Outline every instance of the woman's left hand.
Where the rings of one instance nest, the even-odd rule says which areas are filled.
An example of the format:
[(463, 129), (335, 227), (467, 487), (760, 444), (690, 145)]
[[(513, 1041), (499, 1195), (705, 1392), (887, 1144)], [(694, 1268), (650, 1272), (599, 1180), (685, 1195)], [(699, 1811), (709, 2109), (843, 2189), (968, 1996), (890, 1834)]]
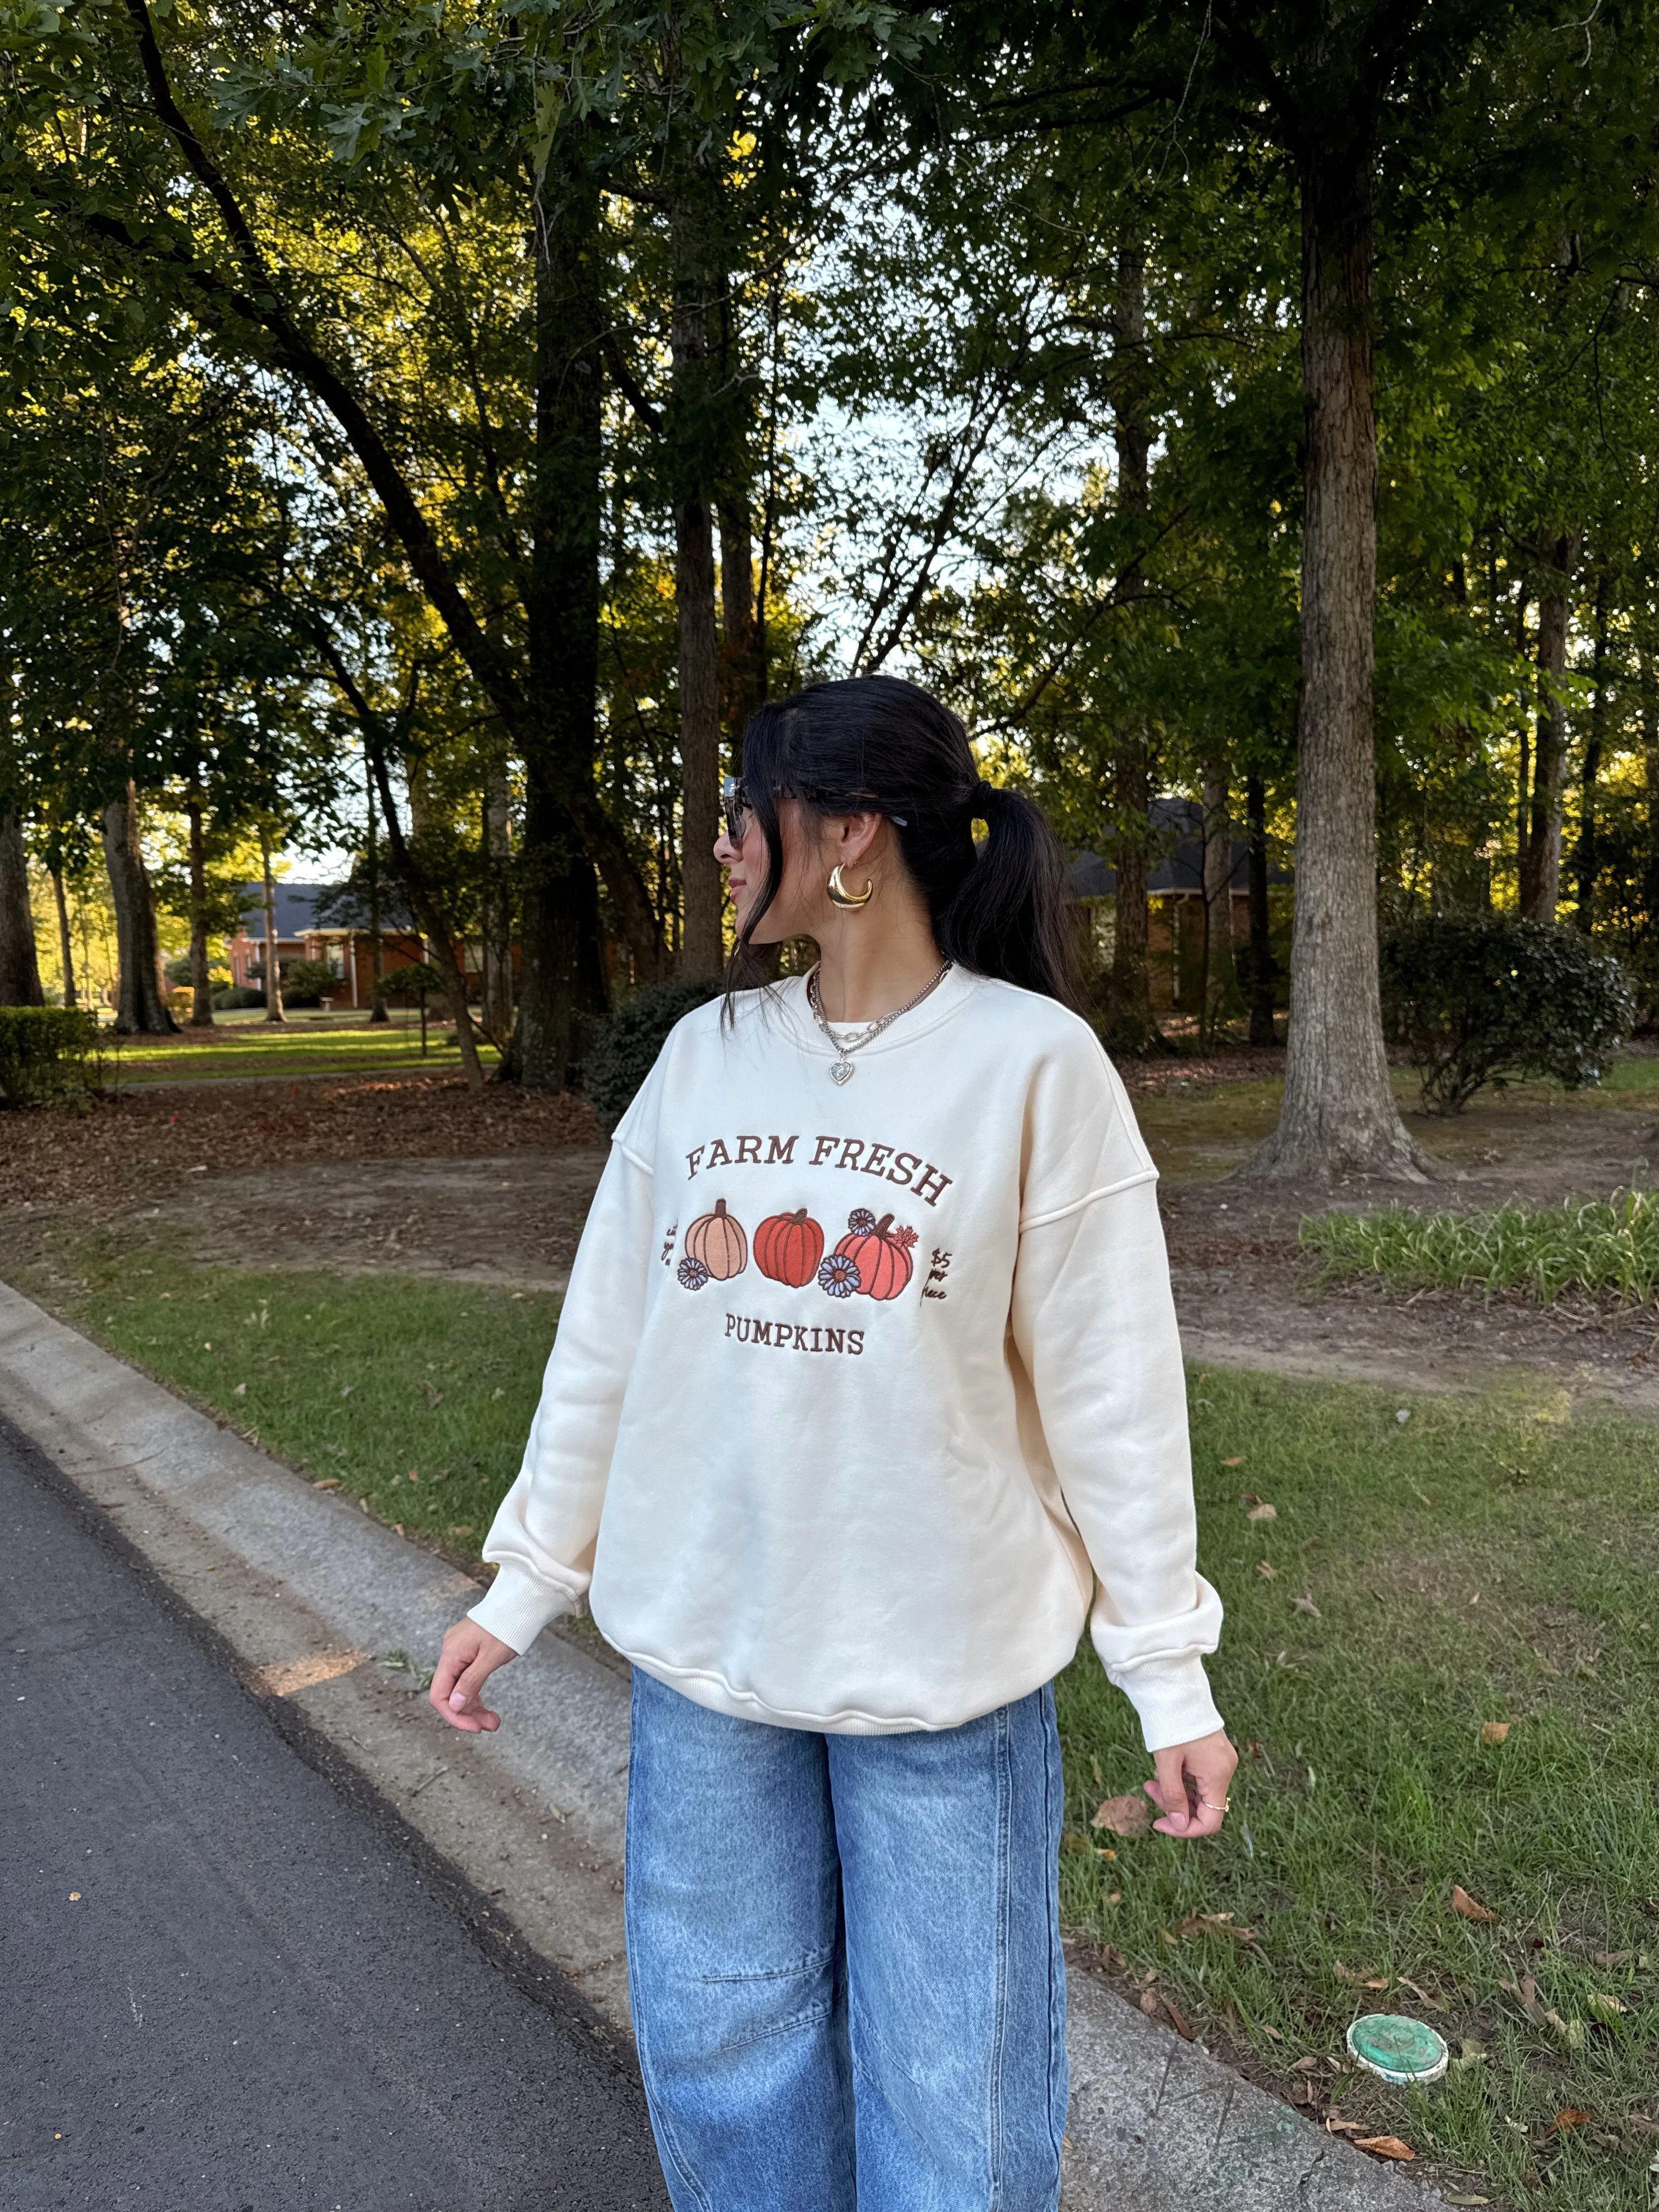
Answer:
[(1227, 1809), (1229, 1784), (1239, 1762), (1237, 1752), (1224, 1731), (1218, 1730), (1197, 1740), (1158, 1749), (1154, 1753), (1155, 1777), (1143, 1786), (1164, 1816), (1152, 1823), (1158, 1832), (1188, 1839), (1214, 1834), (1219, 1829)]

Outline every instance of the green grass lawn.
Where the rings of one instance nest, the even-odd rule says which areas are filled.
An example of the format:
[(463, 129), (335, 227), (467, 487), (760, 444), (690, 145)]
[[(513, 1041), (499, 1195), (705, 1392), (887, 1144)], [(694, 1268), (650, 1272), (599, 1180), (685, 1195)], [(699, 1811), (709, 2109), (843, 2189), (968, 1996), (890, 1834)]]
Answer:
[[(1290, 2086), (1302, 2058), (1341, 2112), (1474, 2177), (1453, 2189), (1525, 2207), (1646, 2208), (1659, 2124), (1659, 1438), (1633, 1423), (1563, 1423), (1557, 1405), (1424, 1400), (1213, 1370), (1194, 1375), (1191, 1391), (1203, 1562), (1229, 1607), (1216, 1693), (1244, 1755), (1224, 1835), (1199, 1847), (1091, 1827), (1104, 1797), (1137, 1791), (1148, 1767), (1130, 1711), (1085, 1651), (1059, 1684), (1068, 1795), (1061, 1895), (1069, 1924), (1107, 1947), (1116, 1972), (1164, 1991), (1198, 2028)], [(556, 1300), (448, 1284), (191, 1268), (158, 1249), (105, 1243), (60, 1256), (54, 1304), (89, 1334), (210, 1406), (274, 1450), (453, 1555), (471, 1558), (518, 1462), (556, 1320)], [(1401, 2094), (1338, 2070), (1348, 2021), (1376, 2008), (1430, 2018), (1456, 2053), (1454, 2074), (1431, 2090)], [(1452, 1908), (1455, 1884), (1495, 1918), (1471, 1920)]]
[[(159, 1042), (134, 1046), (104, 1039), (106, 1079), (123, 1086), (164, 1081), (221, 1080), (229, 1078), (270, 1079), (292, 1076), (459, 1066), (460, 1056), (452, 1028), (428, 1024), (428, 1053), (422, 1058), (418, 1023), (404, 1024), (400, 1016), (392, 1026), (344, 1028), (295, 1015), (287, 1025), (266, 1029), (257, 1014), (253, 1023), (237, 1023), (230, 1036), (216, 1036), (210, 1042)], [(489, 1065), (498, 1058), (494, 1048), (480, 1041), (480, 1054)]]

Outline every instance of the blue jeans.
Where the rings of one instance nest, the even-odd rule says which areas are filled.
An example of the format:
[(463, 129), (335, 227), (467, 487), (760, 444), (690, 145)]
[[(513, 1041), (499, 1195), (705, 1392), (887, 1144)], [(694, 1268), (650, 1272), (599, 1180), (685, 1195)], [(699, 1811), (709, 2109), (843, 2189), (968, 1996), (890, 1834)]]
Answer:
[(677, 2212), (1055, 2212), (1067, 2099), (1065, 1978), (1059, 1935), (1057, 1861), (1063, 1797), (1053, 1695), (1048, 1687), (951, 1731), (840, 1735), (736, 1719), (709, 1711), (635, 1668), (625, 1894), (630, 1991), (641, 2064), (669, 2194)]

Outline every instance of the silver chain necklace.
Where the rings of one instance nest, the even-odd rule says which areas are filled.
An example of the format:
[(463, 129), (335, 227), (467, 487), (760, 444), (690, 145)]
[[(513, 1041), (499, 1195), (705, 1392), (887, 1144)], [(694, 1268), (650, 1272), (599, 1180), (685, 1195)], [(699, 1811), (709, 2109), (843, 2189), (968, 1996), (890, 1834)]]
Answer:
[(822, 1010), (818, 990), (819, 966), (815, 965), (806, 978), (805, 994), (809, 1008), (818, 1028), (837, 1057), (830, 1072), (834, 1083), (843, 1086), (856, 1072), (851, 1055), (869, 1044), (894, 1022), (919, 1006), (939, 986), (954, 964), (948, 957), (932, 978), (911, 1000), (884, 1015), (845, 1044), (836, 1035)]

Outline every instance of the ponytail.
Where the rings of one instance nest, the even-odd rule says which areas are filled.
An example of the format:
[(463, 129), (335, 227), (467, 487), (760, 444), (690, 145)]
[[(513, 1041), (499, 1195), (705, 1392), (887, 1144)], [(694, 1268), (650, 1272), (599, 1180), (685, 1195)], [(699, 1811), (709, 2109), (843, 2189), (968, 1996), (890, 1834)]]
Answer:
[[(750, 912), (728, 980), (728, 993), (759, 975), (749, 940), (781, 877), (783, 856), (776, 801), (787, 793), (820, 817), (869, 810), (888, 817), (904, 865), (927, 901), (940, 951), (965, 968), (1075, 1006), (1070, 931), (1066, 924), (1064, 855), (1045, 816), (1031, 799), (980, 778), (962, 721), (929, 693), (902, 678), (874, 676), (816, 685), (758, 709), (745, 734), (743, 769), (744, 790), (766, 836), (769, 885)], [(983, 845), (974, 842), (974, 822), (988, 826)]]
[(1065, 917), (1065, 865), (1060, 848), (1043, 811), (1026, 795), (979, 781), (971, 803), (971, 818), (985, 820), (988, 837), (950, 902), (933, 917), (940, 951), (973, 970), (1075, 1006), (1071, 935)]

